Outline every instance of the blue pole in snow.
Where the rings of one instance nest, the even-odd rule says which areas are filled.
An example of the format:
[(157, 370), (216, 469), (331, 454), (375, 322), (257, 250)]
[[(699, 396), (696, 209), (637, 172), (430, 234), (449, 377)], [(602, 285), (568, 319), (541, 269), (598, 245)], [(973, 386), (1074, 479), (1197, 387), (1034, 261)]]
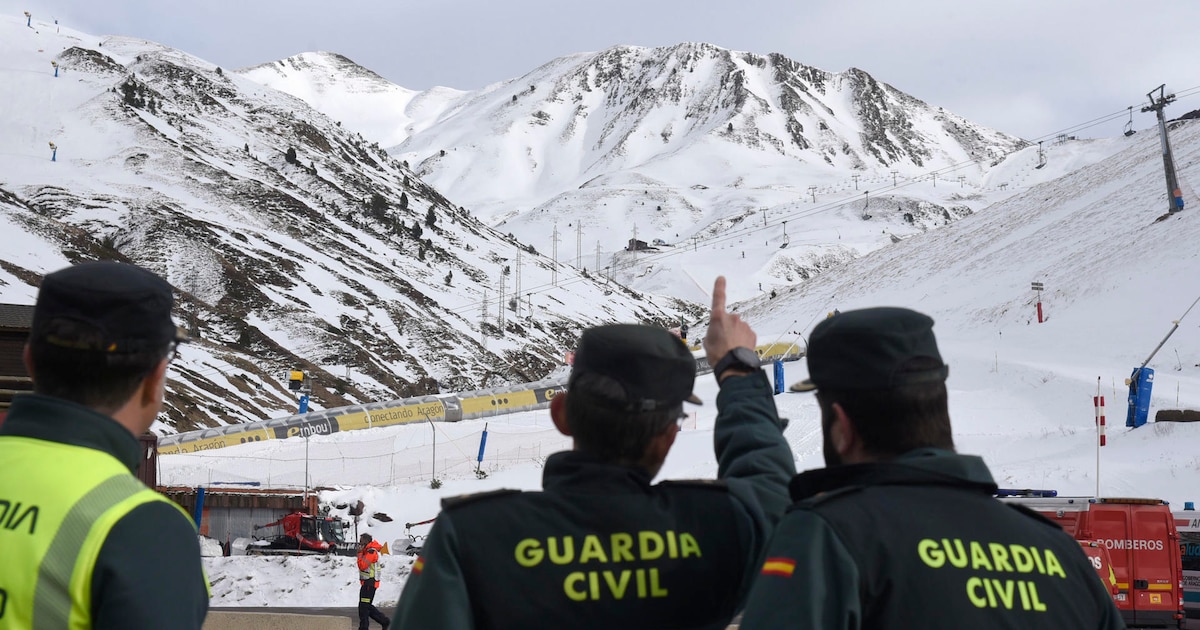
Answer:
[(487, 428), (488, 424), (485, 422), (485, 427), (482, 434), (477, 458), (477, 471), (480, 469), (485, 450), (487, 438)]

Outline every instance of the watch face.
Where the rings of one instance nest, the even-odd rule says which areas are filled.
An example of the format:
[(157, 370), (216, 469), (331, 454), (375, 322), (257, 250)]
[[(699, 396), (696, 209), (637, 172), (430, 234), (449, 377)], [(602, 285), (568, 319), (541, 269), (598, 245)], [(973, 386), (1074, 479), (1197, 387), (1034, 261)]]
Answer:
[(755, 351), (744, 347), (739, 347), (734, 349), (735, 356), (739, 362), (748, 366), (749, 367), (758, 368), (761, 364), (761, 360)]

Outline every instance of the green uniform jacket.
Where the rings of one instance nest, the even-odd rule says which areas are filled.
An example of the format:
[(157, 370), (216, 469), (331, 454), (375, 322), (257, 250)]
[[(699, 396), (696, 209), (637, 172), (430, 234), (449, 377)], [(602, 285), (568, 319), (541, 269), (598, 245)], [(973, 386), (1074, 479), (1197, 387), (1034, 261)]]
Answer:
[[(204, 576), (195, 526), (175, 505), (157, 500), (139, 505), (114, 524), (101, 547), (91, 577), (91, 628), (119, 630), (160, 629), (200, 629), (209, 604), (208, 584)], [(5, 437), (28, 438), (87, 448), (110, 454), (133, 473), (140, 461), (139, 441), (126, 429), (108, 417), (71, 402), (37, 394), (18, 395), (0, 429), (0, 462), (5, 461)], [(0, 465), (0, 500), (19, 498), (23, 475), (36, 474), (35, 470), (9, 470)], [(16, 554), (6, 553), (7, 544), (21, 544), (17, 536), (0, 536), (0, 561), (9, 562)], [(37, 576), (38, 567), (8, 567), (16, 575)], [(45, 462), (49, 466), (70, 466), (69, 462)]]
[(792, 497), (797, 500), (780, 522), (751, 593), (741, 625), (741, 630), (920, 628), (924, 630), (1055, 629), (1123, 629), (1120, 613), (1078, 543), (1053, 523), (1029, 511), (993, 499), (996, 485), (981, 458), (935, 449), (918, 449), (890, 462), (841, 466), (804, 472), (791, 483)]
[(769, 383), (762, 372), (725, 379), (717, 400), (718, 416), (714, 435), (719, 481), (668, 481), (654, 485), (644, 469), (607, 464), (575, 451), (557, 453), (546, 460), (542, 492), (501, 491), (478, 496), (446, 500), (402, 593), (394, 618), (397, 628), (450, 630), (476, 628), (624, 628), (723, 628), (740, 608), (772, 528), (789, 503), (786, 484), (794, 473), (794, 458), (782, 434)]

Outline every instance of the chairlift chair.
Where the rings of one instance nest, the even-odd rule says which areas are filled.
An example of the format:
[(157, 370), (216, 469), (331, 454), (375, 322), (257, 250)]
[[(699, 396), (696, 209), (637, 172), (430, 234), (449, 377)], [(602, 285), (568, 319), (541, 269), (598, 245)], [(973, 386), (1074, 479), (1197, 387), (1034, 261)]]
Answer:
[(1129, 119), (1125, 126), (1124, 136), (1128, 137), (1133, 135), (1137, 132), (1132, 128), (1133, 121), (1132, 116), (1132, 105), (1127, 109), (1129, 109)]

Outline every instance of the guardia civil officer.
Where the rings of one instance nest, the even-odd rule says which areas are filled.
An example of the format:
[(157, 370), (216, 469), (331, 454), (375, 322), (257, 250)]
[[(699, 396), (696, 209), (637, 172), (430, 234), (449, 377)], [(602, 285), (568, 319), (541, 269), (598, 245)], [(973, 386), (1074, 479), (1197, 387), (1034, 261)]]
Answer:
[(1125, 627), (1117, 609), (1077, 542), (1051, 522), (1027, 510), (993, 499), (997, 486), (981, 458), (956, 454), (952, 440), (945, 381), (949, 372), (940, 355), (928, 316), (903, 308), (874, 308), (835, 313), (815, 326), (808, 343), (807, 358), (810, 378), (792, 386), (793, 391), (817, 391), (827, 468), (802, 472), (789, 486), (795, 503), (781, 520), (753, 588), (740, 626), (743, 630), (800, 628), (833, 629), (915, 628), (930, 629), (1104, 629)]
[(574, 450), (550, 455), (545, 464), (542, 492), (505, 491), (447, 500), (406, 583), (393, 619), (399, 628), (565, 628), (573, 630), (592, 628), (724, 628), (741, 606), (772, 526), (788, 503), (786, 483), (794, 473), (794, 459), (784, 439), (767, 378), (758, 367), (753, 330), (737, 316), (725, 313), (725, 281), (719, 277), (714, 287), (712, 317), (704, 349), (720, 383), (715, 434), (718, 480), (652, 482), (675, 440), (685, 401), (700, 402), (692, 393), (697, 363), (681, 340), (662, 328), (638, 325), (608, 325), (585, 329), (579, 341), (566, 392), (553, 398), (549, 411), (558, 430), (573, 438)]
[(35, 393), (16, 396), (0, 432), (0, 498), (8, 515), (0, 529), (0, 629), (201, 629), (210, 599), (202, 568), (196, 529), (184, 511), (133, 476), (141, 456), (137, 436), (147, 432), (162, 406), (166, 373), (176, 347), (185, 338), (170, 319), (173, 300), (171, 285), (147, 270), (126, 263), (84, 263), (46, 275), (40, 287), (24, 359)]

